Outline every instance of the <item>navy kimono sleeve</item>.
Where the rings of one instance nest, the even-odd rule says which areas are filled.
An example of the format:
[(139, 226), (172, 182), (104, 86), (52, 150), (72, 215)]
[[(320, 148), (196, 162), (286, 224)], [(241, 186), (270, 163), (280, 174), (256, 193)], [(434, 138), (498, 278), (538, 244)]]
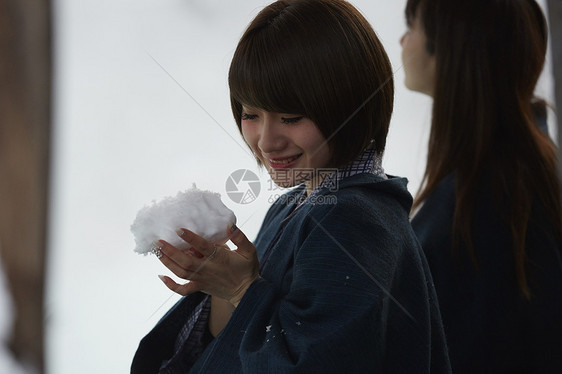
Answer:
[[(405, 209), (388, 197), (365, 202), (364, 197), (373, 197), (371, 193), (362, 194), (358, 191), (347, 195), (339, 194), (337, 204), (302, 207), (282, 230), (260, 278), (251, 285), (225, 328), (208, 347), (191, 372), (219, 373), (224, 372), (265, 373), (429, 372), (439, 366), (435, 372), (449, 372), (443, 335), (431, 281), (418, 244), (409, 225)], [(441, 356), (433, 368), (432, 356), (436, 356), (432, 342), (437, 335)]]

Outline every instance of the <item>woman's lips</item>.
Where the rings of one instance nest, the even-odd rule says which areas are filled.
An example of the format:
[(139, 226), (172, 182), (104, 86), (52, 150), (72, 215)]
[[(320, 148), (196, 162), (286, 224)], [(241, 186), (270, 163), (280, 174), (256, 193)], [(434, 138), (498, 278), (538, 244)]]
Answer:
[(267, 158), (268, 161), (270, 165), (273, 169), (284, 169), (292, 167), (302, 154), (285, 158), (277, 158), (273, 159)]

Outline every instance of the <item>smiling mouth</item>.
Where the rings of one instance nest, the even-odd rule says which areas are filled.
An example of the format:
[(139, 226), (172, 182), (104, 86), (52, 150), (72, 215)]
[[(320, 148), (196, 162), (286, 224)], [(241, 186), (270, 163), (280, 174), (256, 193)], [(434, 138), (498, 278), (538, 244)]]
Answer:
[(272, 167), (276, 168), (280, 168), (289, 166), (290, 165), (299, 158), (303, 154), (299, 154), (299, 155), (294, 156), (284, 159), (268, 159), (268, 161)]

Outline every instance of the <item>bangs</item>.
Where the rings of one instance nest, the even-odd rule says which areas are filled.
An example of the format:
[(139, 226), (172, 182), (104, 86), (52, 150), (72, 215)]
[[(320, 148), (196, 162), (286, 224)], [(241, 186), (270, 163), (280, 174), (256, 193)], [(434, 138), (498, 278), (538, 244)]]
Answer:
[(233, 108), (238, 113), (240, 105), (245, 105), (271, 112), (287, 113), (307, 115), (303, 102), (299, 97), (304, 79), (299, 72), (299, 66), (295, 64), (293, 60), (298, 59), (299, 53), (290, 44), (288, 40), (279, 40), (278, 33), (271, 27), (255, 30), (248, 35), (246, 40), (236, 52), (231, 64), (229, 75), (229, 84)]

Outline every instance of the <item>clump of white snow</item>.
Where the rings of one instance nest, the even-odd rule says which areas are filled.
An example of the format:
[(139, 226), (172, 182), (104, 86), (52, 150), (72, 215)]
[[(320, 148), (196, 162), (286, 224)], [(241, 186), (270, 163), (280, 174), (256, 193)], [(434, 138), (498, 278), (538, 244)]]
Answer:
[(181, 249), (186, 249), (190, 246), (175, 233), (178, 228), (186, 228), (201, 236), (212, 243), (223, 244), (228, 240), (227, 229), (236, 223), (236, 217), (233, 212), (222, 203), (219, 193), (200, 190), (194, 185), (191, 189), (179, 193), (174, 197), (167, 197), (158, 202), (154, 201), (149, 205), (142, 208), (138, 213), (131, 227), (131, 231), (135, 238), (136, 245), (135, 252), (145, 255), (152, 252), (153, 242), (162, 239)]

